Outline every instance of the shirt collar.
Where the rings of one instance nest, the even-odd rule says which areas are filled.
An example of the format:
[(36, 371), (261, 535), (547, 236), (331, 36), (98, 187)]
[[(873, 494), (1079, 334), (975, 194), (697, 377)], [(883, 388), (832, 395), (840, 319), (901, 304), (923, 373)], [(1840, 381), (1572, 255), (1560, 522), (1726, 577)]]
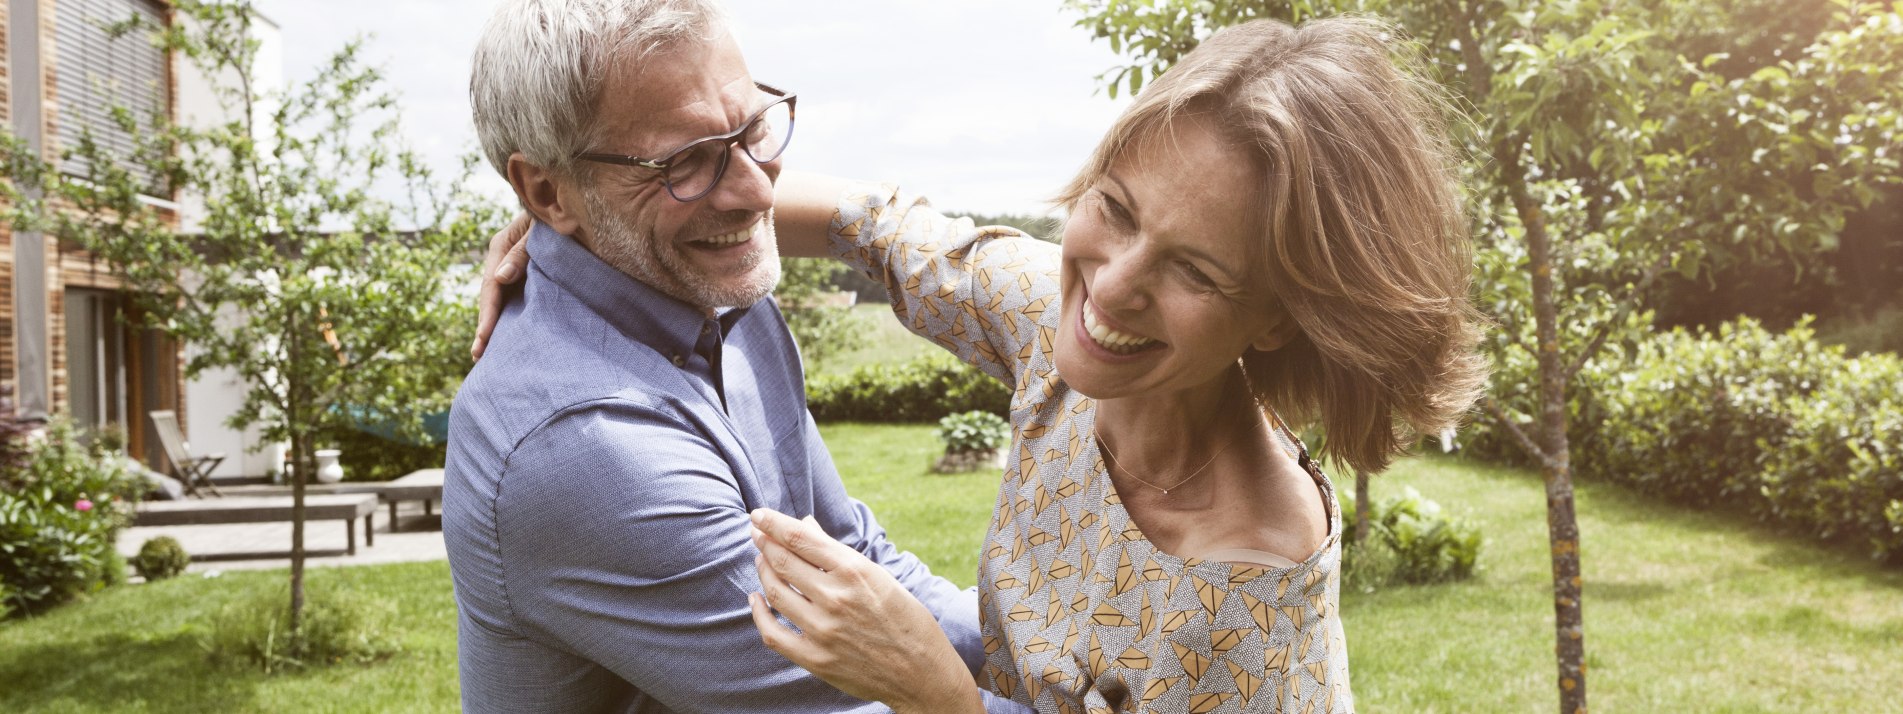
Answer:
[(714, 319), (724, 334), (751, 308), (728, 308), (717, 310), (716, 318), (709, 318), (702, 309), (669, 296), (608, 265), (569, 236), (559, 233), (536, 220), (529, 235), (530, 273), (527, 289), (531, 298), (538, 292), (538, 280), (545, 280), (550, 288), (570, 296), (604, 321), (630, 337), (668, 355), (686, 354), (692, 351), (701, 333), (701, 327)]

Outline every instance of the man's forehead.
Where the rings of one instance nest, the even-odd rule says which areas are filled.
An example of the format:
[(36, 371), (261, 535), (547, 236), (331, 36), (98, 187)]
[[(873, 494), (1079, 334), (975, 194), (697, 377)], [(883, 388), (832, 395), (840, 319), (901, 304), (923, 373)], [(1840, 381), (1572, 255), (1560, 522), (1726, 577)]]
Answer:
[(665, 151), (693, 139), (727, 132), (752, 109), (758, 93), (736, 44), (725, 35), (706, 42), (685, 42), (662, 48), (635, 60), (616, 63), (606, 77), (598, 110), (602, 141), (610, 151)]

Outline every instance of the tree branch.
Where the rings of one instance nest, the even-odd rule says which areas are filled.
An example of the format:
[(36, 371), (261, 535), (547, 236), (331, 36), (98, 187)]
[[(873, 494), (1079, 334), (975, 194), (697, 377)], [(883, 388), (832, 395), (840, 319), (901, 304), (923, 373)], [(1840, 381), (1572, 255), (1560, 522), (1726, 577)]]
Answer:
[(1602, 323), (1594, 336), (1576, 356), (1575, 360), (1565, 369), (1564, 378), (1569, 383), (1581, 371), (1589, 359), (1601, 349), (1616, 326), (1622, 323), (1636, 310), (1640, 298), (1663, 273), (1664, 269), (1671, 264), (1671, 254), (1667, 252), (1659, 256), (1646, 270), (1639, 281), (1622, 301), (1618, 312), (1610, 319)]
[(1494, 397), (1488, 396), (1481, 399), (1481, 404), (1494, 419), (1529, 455), (1542, 464), (1551, 465), (1553, 461), (1545, 449), (1537, 443), (1509, 416)]

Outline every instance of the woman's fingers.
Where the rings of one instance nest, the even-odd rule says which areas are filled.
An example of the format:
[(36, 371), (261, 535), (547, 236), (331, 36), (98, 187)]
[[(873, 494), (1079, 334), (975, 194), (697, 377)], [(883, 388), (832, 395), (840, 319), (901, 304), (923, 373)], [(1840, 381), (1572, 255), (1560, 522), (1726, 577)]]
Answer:
[(822, 571), (839, 571), (854, 563), (854, 558), (858, 553), (832, 539), (811, 520), (802, 521), (770, 509), (763, 508), (752, 511), (754, 527), (765, 534), (768, 539), (783, 547), (793, 555)]
[[(485, 264), (494, 263), (493, 269), (489, 271), (498, 283), (509, 284), (516, 282), (526, 267), (528, 259), (526, 237), (533, 224), (533, 218), (525, 212), (520, 214), (507, 226), (491, 239), (491, 244), (485, 256)], [(498, 250), (502, 254), (497, 258)]]
[(472, 360), (479, 360), (486, 348), (502, 308), (502, 286), (517, 281), (525, 271), (528, 260), (526, 237), (533, 222), (528, 213), (521, 213), (507, 226), (491, 238), (482, 269), (482, 282), (478, 298), (479, 317), (476, 336), (471, 348)]
[(762, 643), (800, 666), (810, 668), (808, 664), (811, 660), (806, 641), (801, 635), (780, 622), (774, 615), (763, 595), (755, 593), (748, 596), (752, 619), (761, 633)]
[(756, 556), (756, 566), (761, 586), (761, 594), (766, 598), (769, 605), (783, 614), (796, 625), (803, 629), (812, 622), (817, 613), (804, 592), (778, 574), (765, 554)]

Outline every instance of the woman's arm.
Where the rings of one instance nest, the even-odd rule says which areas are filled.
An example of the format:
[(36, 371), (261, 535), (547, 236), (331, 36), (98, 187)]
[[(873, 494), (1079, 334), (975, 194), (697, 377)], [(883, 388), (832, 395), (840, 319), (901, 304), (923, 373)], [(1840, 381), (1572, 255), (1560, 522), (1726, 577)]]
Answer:
[[(853, 696), (885, 703), (898, 714), (913, 712), (982, 712), (986, 708), (968, 670), (930, 612), (884, 569), (824, 533), (815, 522), (797, 520), (768, 508), (753, 511), (761, 593), (750, 597), (753, 618), (766, 645), (817, 676)], [(779, 622), (767, 608), (771, 607), (799, 628), (798, 633)]]
[(819, 174), (791, 171), (783, 171), (775, 186), (774, 224), (780, 255), (787, 257), (831, 257), (828, 249), (830, 225), (839, 201), (851, 182), (840, 178)]

